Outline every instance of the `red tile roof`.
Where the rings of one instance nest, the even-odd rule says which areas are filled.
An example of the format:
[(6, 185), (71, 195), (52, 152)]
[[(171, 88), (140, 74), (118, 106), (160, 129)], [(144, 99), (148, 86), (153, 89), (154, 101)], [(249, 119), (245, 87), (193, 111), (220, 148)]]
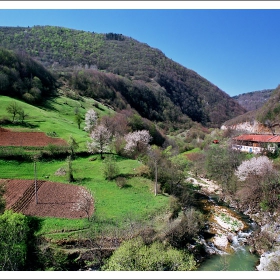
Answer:
[(246, 134), (238, 136), (232, 139), (242, 141), (261, 142), (265, 142), (280, 143), (280, 135), (262, 134), (264, 135), (252, 134)]

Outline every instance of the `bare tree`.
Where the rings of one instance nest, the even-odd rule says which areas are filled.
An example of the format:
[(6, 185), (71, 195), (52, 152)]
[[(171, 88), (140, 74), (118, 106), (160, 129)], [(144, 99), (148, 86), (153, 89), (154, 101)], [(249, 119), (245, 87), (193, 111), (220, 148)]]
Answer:
[(67, 157), (68, 169), (68, 181), (70, 182), (74, 182), (75, 180), (74, 181), (73, 170), (72, 163), (72, 159), (71, 155)]
[(158, 167), (159, 161), (160, 161), (162, 156), (161, 153), (160, 149), (155, 146), (151, 146), (153, 147), (149, 147), (148, 152), (148, 154), (149, 158), (153, 165), (154, 169), (154, 179), (155, 177), (154, 192), (155, 196), (157, 195), (158, 189)]
[(70, 151), (71, 158), (72, 157), (74, 157), (76, 151), (79, 147), (79, 145), (72, 135), (70, 135), (68, 142), (69, 147)]

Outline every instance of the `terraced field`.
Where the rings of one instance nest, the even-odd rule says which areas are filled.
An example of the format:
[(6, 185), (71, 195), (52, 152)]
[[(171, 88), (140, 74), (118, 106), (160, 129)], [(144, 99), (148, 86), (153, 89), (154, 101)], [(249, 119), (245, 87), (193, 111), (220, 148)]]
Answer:
[(29, 146), (34, 147), (42, 147), (46, 146), (50, 144), (64, 146), (68, 145), (67, 144), (65, 140), (57, 138), (47, 136), (45, 133), (41, 132), (21, 132), (13, 131), (6, 129), (0, 127), (0, 146), (20, 146), (25, 147)]
[[(27, 215), (42, 217), (74, 218), (82, 218), (87, 217), (86, 211), (80, 208), (84, 207), (77, 207), (86, 203), (84, 194), (88, 194), (85, 188), (75, 185), (52, 182), (39, 180), (36, 185), (37, 187), (38, 204), (35, 200), (35, 189), (34, 180), (0, 180), (0, 183), (4, 184), (6, 189), (4, 197), (6, 201), (6, 209), (11, 209), (16, 212), (20, 212)], [(92, 215), (94, 208), (93, 201), (92, 199), (89, 206), (89, 215)]]

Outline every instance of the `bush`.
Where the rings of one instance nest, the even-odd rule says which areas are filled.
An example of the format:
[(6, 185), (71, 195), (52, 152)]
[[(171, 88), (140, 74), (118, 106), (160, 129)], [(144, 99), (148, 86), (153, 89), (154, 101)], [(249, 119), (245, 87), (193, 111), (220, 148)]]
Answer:
[(174, 219), (178, 217), (179, 213), (181, 210), (181, 205), (177, 198), (173, 196), (170, 196), (170, 204), (169, 204), (171, 212), (172, 212), (170, 219)]
[(0, 217), (0, 252), (1, 250), (0, 259), (0, 270), (5, 271), (10, 271), (21, 270), (24, 266), (26, 261), (28, 236), (29, 229), (28, 225), (28, 221), (27, 217), (20, 213), (14, 213), (11, 211), (5, 211)]
[(178, 248), (182, 248), (183, 247), (188, 243), (195, 237), (196, 237), (204, 225), (204, 218), (202, 213), (192, 208), (191, 208), (187, 210), (186, 210), (182, 219), (180, 223), (175, 227), (170, 229), (166, 236), (167, 237), (167, 241), (171, 244), (171, 246)]
[(42, 153), (41, 157), (44, 158), (63, 158), (69, 154), (69, 147), (67, 146), (59, 146), (51, 144), (49, 144), (49, 145), (45, 147), (44, 151), (42, 151)]
[(254, 237), (253, 244), (256, 251), (260, 253), (270, 251), (273, 247), (275, 243), (275, 237), (271, 232), (264, 230)]
[(136, 175), (139, 176), (147, 177), (148, 178), (151, 174), (150, 168), (146, 165), (142, 165), (136, 168)]
[(30, 154), (31, 153), (26, 152), (23, 147), (4, 146), (0, 147), (0, 158), (3, 159), (10, 160), (27, 161), (31, 161)]
[(184, 271), (195, 270), (196, 264), (193, 256), (183, 251), (175, 249), (170, 246), (166, 246), (162, 243), (158, 242), (159, 241), (155, 242), (150, 245), (145, 245), (142, 238), (139, 237), (122, 243), (120, 247), (116, 250), (110, 258), (105, 264), (102, 268), (102, 270), (109, 271)]
[(127, 182), (126, 179), (127, 178), (121, 177), (117, 177), (116, 179), (116, 183), (119, 188), (121, 188), (125, 186)]
[(103, 170), (104, 176), (106, 180), (113, 180), (118, 174), (119, 173), (119, 169), (116, 162), (115, 157), (114, 157), (111, 155), (104, 160), (104, 165)]

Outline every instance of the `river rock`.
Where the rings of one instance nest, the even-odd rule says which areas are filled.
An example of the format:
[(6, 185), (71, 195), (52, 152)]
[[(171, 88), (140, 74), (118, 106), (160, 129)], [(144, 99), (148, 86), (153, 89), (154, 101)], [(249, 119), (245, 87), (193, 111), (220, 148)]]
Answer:
[(227, 247), (229, 246), (229, 242), (227, 236), (223, 235), (219, 236), (220, 235), (216, 235), (213, 239), (213, 242), (216, 247), (221, 250), (226, 251)]

